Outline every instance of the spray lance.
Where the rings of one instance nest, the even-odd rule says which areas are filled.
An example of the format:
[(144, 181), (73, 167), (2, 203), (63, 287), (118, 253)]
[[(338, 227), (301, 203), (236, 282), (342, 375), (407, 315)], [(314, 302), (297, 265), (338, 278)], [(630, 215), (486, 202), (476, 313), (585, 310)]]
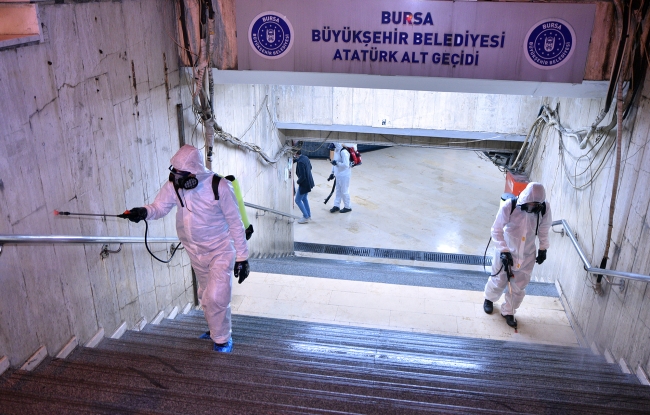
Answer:
[[(85, 213), (80, 213), (54, 210), (54, 216), (76, 216), (99, 217), (115, 217), (124, 219), (128, 219), (134, 212), (127, 210), (121, 214), (107, 214)], [(141, 220), (144, 220), (145, 226), (145, 233), (144, 237), (145, 241), (145, 246), (147, 250), (152, 257), (160, 262), (165, 263), (169, 263), (172, 259), (174, 255), (179, 248), (181, 244), (180, 243), (173, 248), (171, 255), (168, 260), (163, 260), (154, 255), (150, 249), (148, 245), (147, 239), (148, 231), (148, 225), (147, 220), (142, 217)], [(139, 221), (138, 219), (136, 223)]]

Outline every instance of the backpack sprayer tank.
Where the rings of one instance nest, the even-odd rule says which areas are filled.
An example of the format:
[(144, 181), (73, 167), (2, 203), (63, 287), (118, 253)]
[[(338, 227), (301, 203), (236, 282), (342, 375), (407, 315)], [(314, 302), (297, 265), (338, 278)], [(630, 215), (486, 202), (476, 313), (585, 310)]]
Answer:
[(519, 195), (525, 188), (529, 182), (528, 177), (523, 174), (514, 173), (507, 169), (506, 176), (506, 180), (504, 192), (501, 196), (500, 206), (503, 206), (504, 203), (519, 196)]

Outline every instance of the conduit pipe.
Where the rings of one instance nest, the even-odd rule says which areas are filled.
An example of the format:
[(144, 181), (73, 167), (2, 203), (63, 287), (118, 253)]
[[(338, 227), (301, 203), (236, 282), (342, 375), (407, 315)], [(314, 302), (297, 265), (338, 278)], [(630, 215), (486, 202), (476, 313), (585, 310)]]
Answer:
[[(611, 237), (613, 229), (613, 221), (619, 182), (622, 146), (623, 118), (623, 83), (625, 73), (621, 70), (626, 66), (627, 60), (627, 51), (629, 54), (628, 41), (624, 42), (624, 44), (619, 69), (617, 73), (617, 103), (616, 107), (617, 127), (616, 156), (613, 182), (612, 185), (612, 193), (610, 203), (606, 241), (605, 248), (601, 262), (600, 267), (604, 269), (607, 264), (609, 252), (611, 244)], [(602, 275), (598, 274), (596, 285), (597, 292), (602, 293), (601, 285)], [(621, 38), (627, 40), (627, 30), (628, 24), (625, 24), (625, 31), (621, 33)], [(621, 8), (618, 1), (616, 1), (617, 9)]]
[(589, 131), (585, 137), (579, 144), (580, 149), (585, 149), (589, 140), (596, 131), (597, 127), (609, 111), (613, 97), (614, 89), (617, 83), (622, 65), (623, 55), (627, 39), (628, 20), (623, 16), (624, 10), (619, 0), (613, 0), (616, 9), (617, 19), (617, 25), (619, 29), (619, 43), (617, 48), (616, 57), (610, 73), (610, 79), (604, 108), (600, 113), (592, 125)]
[[(619, 85), (617, 92), (617, 138), (616, 159), (613, 182), (612, 185), (612, 193), (610, 203), (608, 225), (605, 250), (601, 261), (600, 268), (605, 268), (607, 264), (609, 250), (611, 242), (611, 238), (613, 227), (613, 222), (620, 171), (621, 155), (622, 135), (623, 125), (622, 127), (623, 115), (623, 96), (622, 91), (623, 77), (621, 76), (618, 83)], [(597, 278), (597, 290), (601, 293), (600, 284), (603, 276), (599, 274)]]

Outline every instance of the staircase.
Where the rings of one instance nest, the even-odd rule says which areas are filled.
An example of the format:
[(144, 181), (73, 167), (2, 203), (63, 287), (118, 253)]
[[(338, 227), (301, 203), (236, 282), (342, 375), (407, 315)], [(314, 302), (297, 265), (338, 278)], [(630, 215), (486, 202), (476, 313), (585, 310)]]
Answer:
[(231, 355), (211, 352), (211, 341), (197, 339), (208, 328), (201, 312), (193, 311), (157, 325), (147, 325), (142, 332), (129, 331), (119, 339), (104, 339), (97, 348), (77, 348), (67, 359), (52, 359), (40, 365), (34, 372), (14, 371), (0, 377), (0, 414), (165, 414), (324, 413), (407, 414), (430, 413), (459, 414), (467, 413), (490, 414), (518, 413), (545, 414), (648, 414), (650, 410), (650, 389), (639, 384), (634, 376), (621, 373), (618, 368), (584, 349), (423, 334), (234, 315), (233, 320), (234, 351)]

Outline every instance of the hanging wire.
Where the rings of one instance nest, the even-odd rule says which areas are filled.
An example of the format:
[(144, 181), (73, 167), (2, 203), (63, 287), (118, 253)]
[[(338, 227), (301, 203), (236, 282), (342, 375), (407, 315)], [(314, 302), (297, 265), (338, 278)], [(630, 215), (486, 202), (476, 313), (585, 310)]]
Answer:
[(565, 138), (572, 138), (578, 143), (584, 142), (582, 137), (588, 129), (569, 129), (563, 126), (559, 116), (559, 103), (554, 110), (545, 105), (541, 107), (538, 117), (530, 128), (523, 145), (515, 161), (510, 167), (511, 170), (520, 171), (529, 171), (537, 156), (542, 139), (543, 133), (547, 136), (551, 128), (559, 133), (559, 154), (564, 172), (570, 184), (577, 190), (582, 190), (590, 186), (603, 170), (614, 145), (615, 141), (609, 133), (614, 128), (615, 123), (596, 128), (594, 137), (591, 141), (591, 146), (587, 147), (583, 154), (575, 155), (569, 150)]
[[(272, 164), (276, 163), (287, 154), (293, 155), (300, 149), (301, 145), (297, 146), (293, 146), (288, 144), (283, 145), (273, 157), (265, 153), (258, 145), (244, 141), (223, 130), (213, 119), (214, 125), (214, 136), (218, 139), (249, 151), (257, 153), (258, 157), (268, 164)], [(260, 105), (260, 107), (248, 127), (241, 136), (242, 138), (251, 129), (258, 119), (263, 109), (266, 108), (274, 131), (278, 135), (278, 131), (275, 122), (268, 107), (268, 94)]]

